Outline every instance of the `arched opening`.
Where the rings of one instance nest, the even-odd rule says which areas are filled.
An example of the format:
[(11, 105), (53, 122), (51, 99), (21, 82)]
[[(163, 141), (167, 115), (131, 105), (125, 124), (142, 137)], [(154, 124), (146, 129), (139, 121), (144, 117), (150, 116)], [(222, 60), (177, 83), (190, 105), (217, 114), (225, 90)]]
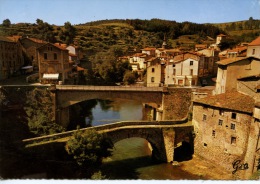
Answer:
[(121, 121), (132, 120), (143, 120), (143, 107), (142, 103), (138, 101), (117, 98), (115, 99), (92, 99), (80, 102), (71, 106), (70, 107), (70, 122), (67, 129), (70, 130), (74, 130), (79, 126), (83, 128), (91, 126), (95, 126), (112, 123)]
[(192, 158), (193, 153), (194, 153), (193, 149), (193, 145), (190, 143), (186, 141), (181, 141), (183, 142), (178, 143), (174, 150), (174, 160), (179, 162), (184, 161), (191, 160)]
[(145, 139), (143, 138), (133, 137), (131, 138), (127, 138), (119, 141), (114, 144), (114, 148), (112, 154), (112, 156), (107, 158), (103, 160), (103, 164), (101, 169), (103, 174), (104, 174), (110, 177), (110, 179), (138, 179), (141, 172), (142, 168), (146, 168), (151, 167), (159, 163), (153, 159), (152, 156), (152, 147), (150, 143)]

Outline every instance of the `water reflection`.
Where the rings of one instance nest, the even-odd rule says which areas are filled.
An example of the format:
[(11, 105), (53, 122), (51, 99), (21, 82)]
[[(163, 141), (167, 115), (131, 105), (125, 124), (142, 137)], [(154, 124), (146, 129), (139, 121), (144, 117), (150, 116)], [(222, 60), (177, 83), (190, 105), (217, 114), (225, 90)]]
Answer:
[(90, 100), (82, 102), (72, 106), (70, 109), (70, 113), (71, 121), (68, 127), (68, 130), (72, 130), (79, 126), (82, 128), (93, 126), (101, 125), (115, 122), (127, 120), (141, 120), (143, 116), (142, 113), (142, 104), (136, 101), (119, 99), (107, 100), (93, 99), (95, 100)]

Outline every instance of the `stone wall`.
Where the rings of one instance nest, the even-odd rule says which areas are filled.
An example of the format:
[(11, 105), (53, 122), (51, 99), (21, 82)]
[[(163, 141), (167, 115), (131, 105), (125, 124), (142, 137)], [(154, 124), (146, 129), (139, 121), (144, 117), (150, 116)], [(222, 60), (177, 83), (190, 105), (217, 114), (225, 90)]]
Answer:
[[(239, 170), (233, 173), (233, 177), (237, 179), (245, 179), (246, 172), (251, 172), (248, 170), (253, 168), (252, 160), (254, 159), (253, 153), (256, 145), (254, 140), (257, 140), (256, 132), (256, 128), (252, 128), (251, 121), (251, 115), (243, 113), (236, 112), (236, 119), (232, 119), (231, 116), (232, 111), (216, 108), (211, 107), (203, 106), (199, 104), (194, 104), (193, 109), (193, 123), (196, 137), (194, 144), (195, 154), (198, 155), (224, 169), (230, 172), (234, 171), (236, 166), (233, 165), (236, 161), (243, 165), (243, 164), (247, 164), (249, 168), (244, 170)], [(235, 125), (234, 129), (231, 128), (231, 124)], [(247, 151), (252, 152), (248, 154)], [(219, 123), (221, 119), (222, 123)]]
[(186, 118), (190, 110), (191, 104), (192, 93), (192, 89), (188, 88), (168, 88), (168, 93), (164, 94), (163, 97), (163, 120), (168, 120), (181, 119)]

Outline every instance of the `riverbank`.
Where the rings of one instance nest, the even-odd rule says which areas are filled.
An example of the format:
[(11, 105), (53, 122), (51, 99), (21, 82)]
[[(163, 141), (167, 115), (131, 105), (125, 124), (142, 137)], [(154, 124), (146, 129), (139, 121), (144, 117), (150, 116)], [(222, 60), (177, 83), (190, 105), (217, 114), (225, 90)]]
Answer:
[(199, 176), (201, 179), (206, 180), (232, 180), (232, 173), (230, 172), (225, 171), (221, 168), (219, 168), (213, 164), (204, 159), (199, 157), (195, 155), (192, 156), (194, 157), (190, 160), (181, 162), (180, 165), (180, 167), (182, 170), (192, 174), (195, 175)]

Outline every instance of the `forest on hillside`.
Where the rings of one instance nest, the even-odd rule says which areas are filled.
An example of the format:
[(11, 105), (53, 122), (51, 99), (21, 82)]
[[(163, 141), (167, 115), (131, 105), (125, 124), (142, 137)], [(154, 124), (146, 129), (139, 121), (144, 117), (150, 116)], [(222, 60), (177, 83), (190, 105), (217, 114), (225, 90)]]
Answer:
[[(127, 19), (123, 20), (119, 19), (95, 21), (77, 25), (73, 25), (69, 22), (65, 22), (63, 26), (51, 25), (38, 18), (35, 23), (24, 23), (12, 24), (9, 19), (5, 19), (0, 26), (0, 36), (7, 36), (18, 35), (24, 37), (29, 37), (36, 38), (53, 43), (57, 42), (77, 45), (83, 51), (85, 63), (82, 61), (82, 67), (88, 68), (90, 62), (92, 68), (85, 71), (83, 79), (84, 84), (100, 84), (100, 82), (105, 81), (110, 84), (114, 84), (116, 82), (120, 82), (125, 79), (129, 82), (138, 77), (136, 74), (129, 76), (130, 65), (117, 61), (117, 58), (124, 55), (131, 55), (135, 51), (147, 47), (153, 47), (160, 48), (165, 37), (169, 48), (181, 48), (193, 51), (195, 44), (210, 44), (215, 43), (215, 39), (218, 34), (226, 34), (228, 38), (226, 42), (222, 45), (221, 49), (230, 48), (241, 42), (250, 42), (260, 35), (260, 20), (254, 20), (251, 16), (248, 20), (236, 22), (216, 24), (200, 24), (189, 22), (179, 22), (167, 20), (155, 19), (148, 20), (134, 19)], [(123, 74), (129, 74), (126, 76)]]

